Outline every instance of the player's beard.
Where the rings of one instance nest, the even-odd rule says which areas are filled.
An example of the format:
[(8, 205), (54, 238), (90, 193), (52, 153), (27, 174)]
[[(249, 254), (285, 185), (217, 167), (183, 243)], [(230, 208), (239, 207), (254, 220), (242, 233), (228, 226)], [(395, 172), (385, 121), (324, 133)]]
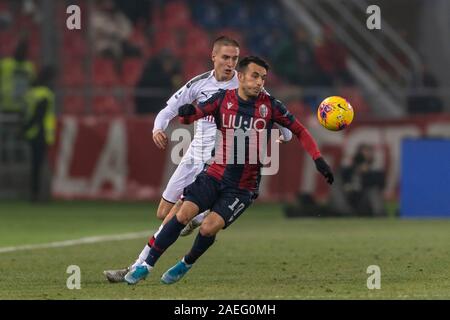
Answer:
[(261, 89), (259, 88), (252, 88), (251, 93), (252, 93), (252, 97), (254, 98), (258, 97), (259, 93), (260, 95)]
[(253, 87), (248, 87), (247, 89), (246, 87), (245, 93), (247, 96), (248, 97), (253, 99), (257, 97), (258, 97), (258, 96), (261, 91), (260, 89), (258, 90), (257, 88)]

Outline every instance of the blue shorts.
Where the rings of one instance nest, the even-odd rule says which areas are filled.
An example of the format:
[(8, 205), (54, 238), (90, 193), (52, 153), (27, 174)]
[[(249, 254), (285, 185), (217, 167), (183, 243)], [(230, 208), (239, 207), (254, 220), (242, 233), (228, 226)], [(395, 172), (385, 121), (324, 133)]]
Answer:
[(209, 209), (210, 210), (219, 214), (224, 219), (225, 223), (224, 230), (232, 223), (250, 206), (254, 199), (254, 193), (244, 189), (240, 189), (228, 186), (203, 172), (199, 174), (194, 182), (184, 189), (184, 198), (183, 200), (195, 203), (200, 208), (199, 212), (203, 212)]

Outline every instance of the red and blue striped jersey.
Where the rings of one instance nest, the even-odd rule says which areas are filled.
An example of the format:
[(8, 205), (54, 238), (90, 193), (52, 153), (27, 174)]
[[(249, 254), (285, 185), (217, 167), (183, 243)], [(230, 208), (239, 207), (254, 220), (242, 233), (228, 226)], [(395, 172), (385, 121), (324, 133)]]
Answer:
[[(253, 100), (245, 101), (238, 96), (238, 89), (232, 90), (221, 90), (204, 102), (198, 104), (195, 115), (180, 117), (180, 123), (188, 124), (208, 115), (213, 116), (221, 137), (216, 143), (215, 156), (205, 173), (228, 185), (241, 189), (246, 189), (252, 191), (258, 191), (262, 164), (260, 157), (261, 140), (268, 142), (274, 122), (289, 129), (297, 136), (303, 147), (314, 160), (321, 156), (318, 146), (308, 131), (287, 109), (282, 102), (263, 92)], [(252, 152), (257, 155), (256, 161), (251, 157)]]

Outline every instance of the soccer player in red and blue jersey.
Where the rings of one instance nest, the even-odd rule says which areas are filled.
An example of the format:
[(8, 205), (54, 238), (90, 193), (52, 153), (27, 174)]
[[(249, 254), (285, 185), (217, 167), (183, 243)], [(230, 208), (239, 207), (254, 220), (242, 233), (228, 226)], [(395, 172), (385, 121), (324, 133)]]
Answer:
[[(145, 262), (129, 271), (124, 278), (128, 284), (135, 284), (146, 277), (165, 250), (176, 241), (181, 231), (198, 213), (208, 209), (212, 212), (204, 219), (191, 250), (178, 263), (162, 275), (161, 282), (168, 284), (176, 282), (182, 278), (197, 260), (214, 242), (217, 233), (231, 224), (247, 209), (256, 197), (258, 190), (262, 166), (261, 159), (251, 162), (249, 154), (256, 151), (259, 156), (260, 139), (270, 137), (261, 133), (271, 130), (275, 122), (287, 128), (300, 140), (301, 144), (315, 162), (317, 170), (323, 175), (329, 184), (333, 183), (334, 178), (330, 168), (321, 155), (316, 143), (308, 131), (286, 108), (282, 103), (264, 92), (263, 88), (269, 67), (265, 61), (255, 56), (249, 56), (239, 61), (239, 88), (234, 90), (221, 90), (210, 98), (196, 107), (190, 103), (179, 108), (180, 122), (188, 124), (208, 115), (214, 116), (217, 127), (221, 134), (213, 161), (184, 191), (184, 201), (178, 213), (165, 225), (156, 239)], [(244, 148), (235, 148), (236, 135), (247, 132), (249, 137), (253, 134), (256, 139), (244, 139)], [(245, 149), (245, 155), (240, 157), (239, 152)], [(244, 161), (235, 161), (239, 158)]]

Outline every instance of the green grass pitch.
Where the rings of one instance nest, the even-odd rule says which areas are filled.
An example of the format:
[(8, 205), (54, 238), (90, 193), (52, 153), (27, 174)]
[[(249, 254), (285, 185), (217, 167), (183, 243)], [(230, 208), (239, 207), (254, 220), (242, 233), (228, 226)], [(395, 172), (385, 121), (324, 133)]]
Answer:
[[(100, 242), (70, 246), (1, 252), (3, 248), (63, 241), (87, 237), (155, 230), (160, 223), (155, 216), (156, 205), (147, 203), (59, 202), (47, 204), (32, 204), (16, 202), (0, 202), (0, 299), (450, 299), (450, 220), (352, 219), (285, 219), (278, 205), (255, 204), (228, 229), (219, 233), (216, 242), (180, 283), (169, 286), (160, 283), (160, 276), (190, 248), (195, 235), (180, 239), (165, 253), (148, 279), (135, 286), (123, 284), (109, 284), (103, 276), (103, 270), (124, 267), (133, 261), (147, 241), (146, 237), (136, 239)], [(69, 290), (65, 284), (70, 274), (65, 272), (70, 264), (81, 268), (81, 290)], [(368, 290), (366, 268), (375, 264), (381, 268), (381, 289)]]

